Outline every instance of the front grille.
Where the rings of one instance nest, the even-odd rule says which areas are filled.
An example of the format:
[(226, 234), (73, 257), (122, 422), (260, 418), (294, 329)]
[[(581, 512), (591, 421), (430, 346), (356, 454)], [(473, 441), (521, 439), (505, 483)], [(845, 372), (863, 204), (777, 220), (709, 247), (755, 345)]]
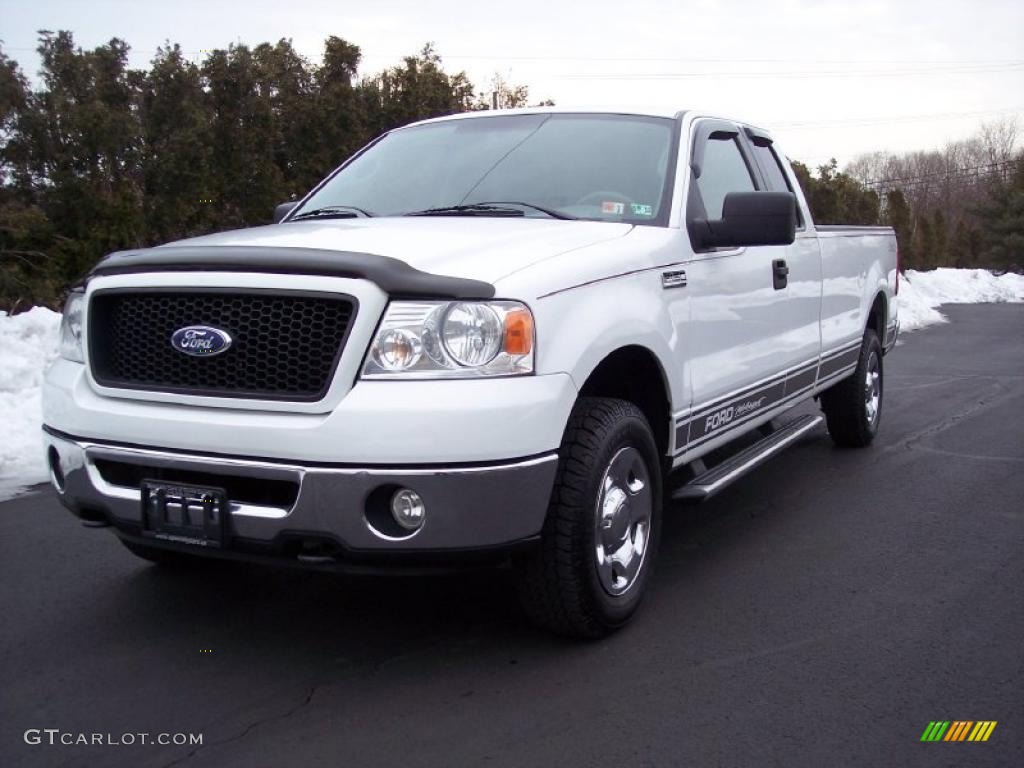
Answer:
[[(337, 294), (211, 289), (131, 289), (97, 291), (90, 300), (88, 337), (92, 375), (102, 386), (224, 397), (311, 401), (320, 399), (326, 394), (355, 313), (355, 299)], [(209, 357), (195, 357), (181, 353), (170, 344), (174, 331), (190, 325), (212, 326), (228, 333), (233, 343), (224, 353)]]

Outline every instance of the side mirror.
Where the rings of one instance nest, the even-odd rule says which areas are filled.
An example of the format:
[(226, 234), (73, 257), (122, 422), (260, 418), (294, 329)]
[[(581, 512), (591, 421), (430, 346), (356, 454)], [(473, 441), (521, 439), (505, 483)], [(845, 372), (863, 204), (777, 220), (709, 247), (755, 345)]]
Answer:
[(694, 222), (701, 246), (706, 248), (781, 245), (794, 243), (797, 220), (797, 205), (795, 195), (790, 192), (761, 192), (732, 192), (725, 195), (721, 219)]
[(291, 201), (289, 202), (281, 203), (275, 207), (273, 215), (273, 223), (280, 223), (283, 219), (298, 203), (298, 201)]

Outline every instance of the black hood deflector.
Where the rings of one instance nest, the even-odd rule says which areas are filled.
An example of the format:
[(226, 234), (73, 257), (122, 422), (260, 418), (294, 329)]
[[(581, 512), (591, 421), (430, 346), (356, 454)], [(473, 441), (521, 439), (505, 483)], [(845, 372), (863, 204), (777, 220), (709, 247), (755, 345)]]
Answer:
[(205, 272), (214, 271), (317, 275), (369, 280), (392, 297), (467, 299), (489, 299), (495, 296), (495, 286), (482, 281), (433, 274), (421, 271), (398, 259), (366, 253), (287, 247), (239, 246), (168, 246), (111, 253), (90, 271), (89, 277), (152, 272)]

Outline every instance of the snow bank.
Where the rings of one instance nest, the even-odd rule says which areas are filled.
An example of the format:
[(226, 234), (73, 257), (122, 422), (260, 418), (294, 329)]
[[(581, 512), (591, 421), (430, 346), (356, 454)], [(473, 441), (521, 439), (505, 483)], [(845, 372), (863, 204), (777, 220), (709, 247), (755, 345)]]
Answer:
[(946, 322), (946, 317), (936, 308), (943, 304), (959, 303), (1024, 302), (1024, 275), (1009, 273), (997, 276), (988, 270), (942, 268), (925, 272), (909, 270), (901, 276), (899, 293), (897, 298), (901, 332), (915, 330), (932, 324)]
[(0, 500), (12, 497), (26, 486), (45, 481), (47, 477), (40, 430), (41, 420), (40, 387), (44, 370), (57, 355), (61, 315), (44, 307), (35, 307), (29, 311), (12, 317), (0, 310)]

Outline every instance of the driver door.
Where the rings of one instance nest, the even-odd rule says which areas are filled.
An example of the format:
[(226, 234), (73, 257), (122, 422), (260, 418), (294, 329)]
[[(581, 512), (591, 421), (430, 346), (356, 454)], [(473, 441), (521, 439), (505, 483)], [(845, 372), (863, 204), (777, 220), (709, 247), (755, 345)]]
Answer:
[[(695, 250), (695, 261), (687, 266), (691, 311), (685, 332), (690, 353), (693, 405), (684, 434), (686, 451), (724, 442), (721, 438), (786, 401), (787, 379), (797, 366), (817, 363), (817, 315), (810, 327), (791, 310), (796, 294), (806, 289), (820, 292), (817, 256), (790, 246), (753, 246), (744, 248)], [(768, 189), (749, 145), (739, 126), (723, 120), (697, 120), (692, 131), (691, 167), (686, 213), (688, 227), (699, 219), (720, 219), (725, 195), (731, 192), (749, 192)], [(789, 276), (780, 287), (780, 260), (789, 270)]]

